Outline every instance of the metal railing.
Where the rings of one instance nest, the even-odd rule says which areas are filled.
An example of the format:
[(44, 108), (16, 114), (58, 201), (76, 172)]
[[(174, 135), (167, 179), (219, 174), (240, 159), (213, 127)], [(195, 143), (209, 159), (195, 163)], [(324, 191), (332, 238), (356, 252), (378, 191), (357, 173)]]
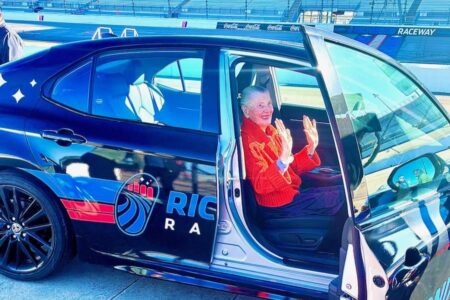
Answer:
[(365, 1), (351, 0), (229, 0), (225, 2), (221, 0), (158, 0), (154, 1), (138, 0), (65, 0), (19, 1), (0, 1), (0, 6), (7, 8), (21, 9), (33, 11), (63, 11), (70, 14), (91, 14), (138, 15), (171, 18), (195, 18), (253, 20), (282, 21), (294, 21), (318, 23), (337, 23), (346, 16), (350, 23), (369, 24), (408, 24), (431, 25), (450, 25), (450, 5), (443, 5), (442, 1), (434, 0), (437, 5), (430, 4), (432, 0), (427, 0), (426, 11), (422, 9), (421, 1), (415, 0), (371, 0)]

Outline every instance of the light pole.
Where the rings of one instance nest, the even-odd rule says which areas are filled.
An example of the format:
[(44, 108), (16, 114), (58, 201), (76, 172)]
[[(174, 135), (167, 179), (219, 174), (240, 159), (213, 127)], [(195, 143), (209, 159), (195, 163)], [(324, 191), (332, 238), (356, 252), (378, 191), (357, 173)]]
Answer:
[(168, 15), (170, 19), (172, 16), (172, 10), (170, 0), (168, 0)]
[(405, 0), (404, 7), (402, 22), (402, 24), (404, 24), (406, 19), (407, 9), (407, 0)]
[(334, 23), (333, 18), (334, 4), (334, 0), (332, 0), (331, 3), (331, 8), (330, 19), (330, 23), (332, 24)]
[(247, 20), (248, 16), (248, 0), (245, 0), (245, 20)]
[(450, 25), (450, 9), (449, 7), (448, 20), (448, 25)]
[(290, 8), (290, 0), (288, 0), (287, 3), (287, 11), (286, 9), (287, 13), (286, 16), (286, 20), (291, 21), (287, 18), (289, 18)]
[(368, 4), (372, 5), (371, 6), (371, 11), (370, 20), (370, 24), (372, 24), (374, 10), (375, 0), (374, 0)]
[(321, 3), (321, 9), (319, 19), (319, 23), (322, 23), (323, 13), (324, 5), (324, 1), (322, 0)]

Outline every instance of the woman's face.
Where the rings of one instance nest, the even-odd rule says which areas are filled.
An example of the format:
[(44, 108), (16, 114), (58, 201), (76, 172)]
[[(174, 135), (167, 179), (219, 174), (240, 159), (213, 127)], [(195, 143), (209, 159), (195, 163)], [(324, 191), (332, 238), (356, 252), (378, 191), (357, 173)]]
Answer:
[(265, 130), (271, 123), (273, 111), (273, 107), (270, 95), (267, 91), (266, 93), (257, 93), (253, 94), (252, 98), (243, 108), (244, 115), (255, 123), (259, 126), (265, 131)]

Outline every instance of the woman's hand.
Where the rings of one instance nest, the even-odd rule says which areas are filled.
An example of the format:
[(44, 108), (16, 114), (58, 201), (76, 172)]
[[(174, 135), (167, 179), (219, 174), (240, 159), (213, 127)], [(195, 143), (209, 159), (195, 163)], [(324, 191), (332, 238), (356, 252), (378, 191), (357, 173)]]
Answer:
[(314, 118), (312, 122), (308, 116), (303, 116), (303, 120), (304, 130), (306, 136), (307, 142), (307, 147), (308, 155), (311, 156), (313, 155), (318, 145), (319, 141), (319, 137), (316, 125), (316, 121)]
[(277, 129), (279, 135), (280, 135), (282, 143), (282, 150), (281, 154), (279, 158), (283, 164), (287, 165), (291, 162), (292, 150), (293, 143), (292, 141), (292, 137), (289, 129), (286, 129), (282, 121), (283, 120), (276, 119), (275, 121), (275, 125)]

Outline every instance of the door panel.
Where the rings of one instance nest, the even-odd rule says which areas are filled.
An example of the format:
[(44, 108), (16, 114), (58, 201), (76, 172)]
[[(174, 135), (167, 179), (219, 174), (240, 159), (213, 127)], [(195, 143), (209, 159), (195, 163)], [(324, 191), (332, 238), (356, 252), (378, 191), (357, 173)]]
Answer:
[[(386, 297), (394, 299), (419, 299), (434, 297), (435, 293), (450, 276), (450, 268), (437, 268), (435, 261), (443, 262), (436, 253), (448, 253), (449, 229), (448, 216), (448, 191), (450, 186), (448, 178), (450, 121), (427, 91), (398, 66), (362, 51), (329, 41), (320, 45), (328, 50), (329, 56), (321, 56), (333, 66), (327, 73), (329, 89), (337, 93), (333, 106), (335, 114), (346, 120), (347, 124), (339, 128), (342, 133), (349, 130), (349, 121), (357, 144), (352, 150), (348, 145), (347, 150), (360, 159), (360, 170), (347, 168), (361, 178), (353, 188), (353, 204), (356, 224), (362, 235), (360, 245), (354, 249), (361, 250), (364, 269), (359, 270), (364, 277), (368, 297), (382, 295), (387, 284)], [(377, 258), (375, 264), (380, 267), (377, 272), (373, 272), (373, 264), (367, 263), (373, 255)], [(388, 282), (382, 280), (387, 273)], [(421, 282), (427, 277), (427, 285)]]
[[(110, 252), (129, 257), (140, 257), (144, 259), (164, 259), (171, 255), (172, 260), (180, 262), (185, 259), (208, 263), (210, 259), (217, 220), (215, 158), (217, 143), (217, 137), (211, 134), (207, 135), (187, 130), (146, 125), (137, 123), (113, 121), (75, 113), (43, 100), (42, 103), (27, 123), (28, 140), (37, 161), (47, 172), (51, 173), (62, 191), (59, 195), (73, 222), (78, 234), (83, 238), (83, 242), (94, 251)], [(47, 130), (56, 130), (68, 127), (87, 141), (81, 144), (61, 145), (54, 140), (43, 138), (40, 134)], [(134, 194), (134, 206), (119, 197), (128, 191), (130, 185), (140, 185), (138, 190), (130, 189)], [(132, 235), (133, 231), (121, 230), (131, 226), (134, 221), (134, 226), (142, 226), (142, 232), (138, 235)], [(149, 192), (142, 192), (141, 174), (149, 174), (144, 176)], [(126, 206), (119, 214), (119, 205)], [(127, 225), (127, 217), (127, 213), (131, 223)], [(181, 149), (180, 145), (191, 145)], [(197, 245), (190, 248), (186, 245)]]
[[(100, 253), (133, 259), (158, 260), (203, 266), (208, 266), (211, 258), (217, 220), (217, 202), (216, 157), (218, 141), (217, 134), (201, 132), (200, 128), (211, 126), (206, 119), (200, 122), (202, 112), (198, 109), (189, 115), (194, 121), (191, 125), (181, 121), (183, 113), (169, 108), (178, 106), (176, 94), (164, 94), (153, 84), (155, 75), (162, 69), (182, 58), (194, 58), (200, 62), (214, 60), (214, 56), (203, 50), (157, 49), (127, 49), (103, 53), (63, 75), (48, 82), (48, 98), (76, 110), (83, 108), (84, 113), (79, 113), (43, 99), (26, 125), (30, 145), (37, 161), (53, 178), (63, 205), (72, 219), (82, 253), (87, 249)], [(79, 78), (75, 82), (83, 87), (84, 93), (79, 93), (75, 87), (73, 78)], [(205, 78), (209, 88), (213, 90), (218, 83)], [(196, 71), (201, 76), (205, 68), (201, 64)], [(200, 104), (203, 91), (199, 91), (196, 104)], [(209, 104), (218, 99), (208, 97)], [(167, 118), (161, 121), (162, 111)]]

